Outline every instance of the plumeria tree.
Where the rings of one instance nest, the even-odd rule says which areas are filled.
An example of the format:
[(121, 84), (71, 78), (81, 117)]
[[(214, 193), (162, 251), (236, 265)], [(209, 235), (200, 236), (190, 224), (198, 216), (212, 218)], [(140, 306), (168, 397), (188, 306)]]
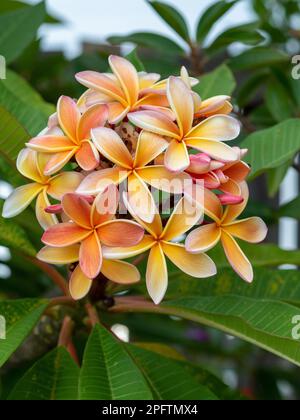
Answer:
[[(264, 117), (277, 116), (274, 102), (282, 92), (276, 83), (273, 91), (266, 87), (267, 113), (264, 103), (251, 108), (252, 101), (263, 101), (256, 93), (263, 83), (262, 73), (269, 71), (274, 79), (285, 72), (282, 47), (267, 56), (273, 62), (261, 64), (266, 34), (271, 28), (264, 19), (261, 29), (258, 21), (228, 29), (209, 45), (204, 41), (217, 20), (236, 5), (237, 1), (219, 1), (208, 8), (200, 18), (196, 36), (191, 36), (187, 24), (178, 11), (165, 3), (147, 2), (177, 33), (188, 46), (184, 53), (175, 42), (156, 34), (139, 33), (109, 38), (111, 43), (133, 42), (141, 48), (141, 61), (136, 49), (126, 57), (110, 54), (106, 65), (90, 69), (82, 65), (72, 73), (72, 97), (58, 91), (56, 107), (45, 102), (21, 76), (9, 69), (7, 79), (0, 80), (0, 176), (13, 188), (2, 204), (0, 240), (11, 252), (6, 267), (12, 271), (3, 288), (0, 280), (0, 314), (4, 320), (5, 338), (0, 340), (0, 363), (3, 373), (3, 399), (139, 400), (166, 399), (235, 399), (256, 396), (256, 388), (246, 390), (242, 383), (232, 390), (199, 361), (219, 370), (213, 361), (230, 357), (238, 364), (237, 372), (246, 370), (242, 354), (247, 354), (252, 367), (253, 343), (261, 350), (258, 357), (266, 357), (265, 350), (294, 365), (300, 365), (298, 342), (293, 333), (298, 313), (298, 271), (273, 269), (285, 263), (299, 264), (299, 251), (282, 251), (276, 244), (258, 244), (266, 239), (268, 231), (264, 218), (270, 225), (293, 210), (295, 202), (273, 212), (268, 201), (255, 205), (260, 184), (266, 185), (265, 176), (247, 186), (258, 175), (267, 173), (270, 196), (276, 194), (283, 177), (299, 150), (296, 117), (263, 129)], [(7, 1), (0, 18), (16, 32), (9, 50), (0, 39), (0, 46), (8, 55), (8, 63), (14, 63), (13, 47), (20, 57), (15, 66), (21, 66), (23, 50), (33, 41), (38, 26), (46, 19), (51, 22), (43, 3), (33, 6)], [(166, 51), (163, 76), (157, 73), (152, 63), (148, 72), (141, 62), (149, 62), (149, 52)], [(234, 58), (228, 57), (228, 47), (238, 39), (252, 47)], [(17, 18), (32, 35), (26, 42), (13, 25)], [(235, 350), (224, 344), (226, 334), (240, 339)], [(230, 62), (206, 72), (218, 56)], [(252, 2), (256, 13), (271, 13), (269, 9)], [(251, 55), (261, 62), (251, 73)], [(245, 81), (242, 72), (250, 70), (251, 79)], [(239, 85), (234, 97), (236, 68)]]

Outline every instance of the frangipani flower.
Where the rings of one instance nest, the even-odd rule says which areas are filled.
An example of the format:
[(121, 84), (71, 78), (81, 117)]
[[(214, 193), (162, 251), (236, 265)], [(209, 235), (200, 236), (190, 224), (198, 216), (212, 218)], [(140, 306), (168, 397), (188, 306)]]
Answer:
[[(83, 197), (76, 194), (65, 194), (62, 200), (62, 207), (64, 212), (71, 221), (65, 223), (61, 223), (51, 227), (45, 232), (42, 238), (42, 242), (46, 245), (58, 248), (64, 248), (75, 244), (80, 243), (79, 260), (81, 269), (85, 276), (90, 279), (96, 278), (99, 274), (103, 265), (102, 245), (113, 246), (133, 246), (138, 244), (143, 237), (144, 231), (142, 227), (133, 221), (117, 219), (113, 219), (118, 205), (118, 192), (115, 186), (110, 186), (107, 197), (106, 191), (99, 195), (91, 206)], [(112, 201), (107, 209), (103, 210), (103, 203), (111, 197)]]
[(104, 126), (108, 117), (108, 108), (104, 105), (99, 104), (89, 108), (82, 116), (75, 101), (70, 98), (65, 96), (61, 96), (57, 105), (57, 117), (61, 130), (56, 130), (55, 134), (49, 134), (41, 135), (30, 140), (26, 145), (33, 150), (53, 155), (49, 158), (44, 170), (44, 174), (48, 176), (57, 172), (61, 169), (71, 160), (74, 155), (78, 164), (83, 170), (88, 171), (95, 169), (99, 164), (99, 154), (90, 139), (91, 137), (90, 133), (92, 128)]
[(214, 207), (214, 212), (211, 216), (215, 222), (201, 226), (191, 232), (187, 237), (185, 245), (188, 252), (205, 252), (212, 248), (221, 240), (226, 256), (232, 267), (241, 278), (248, 282), (252, 282), (253, 278), (253, 270), (251, 264), (234, 238), (242, 239), (247, 242), (256, 243), (263, 241), (267, 233), (267, 228), (263, 220), (257, 217), (253, 217), (242, 220), (237, 220), (247, 205), (249, 194), (247, 185), (244, 181), (241, 185), (242, 196), (244, 200), (241, 204), (226, 207), (224, 212), (221, 205)]
[(62, 196), (67, 193), (74, 192), (83, 179), (83, 175), (77, 172), (65, 172), (51, 178), (44, 175), (44, 169), (47, 163), (48, 156), (41, 154), (29, 149), (23, 149), (19, 154), (17, 161), (17, 169), (23, 176), (35, 182), (16, 188), (4, 203), (2, 217), (9, 218), (16, 216), (26, 209), (37, 196), (36, 205), (36, 216), (40, 225), (45, 229), (58, 222), (56, 216), (45, 212), (45, 208), (50, 205), (47, 194), (56, 200), (61, 200)]
[(109, 58), (109, 63), (113, 73), (100, 73), (93, 71), (84, 71), (76, 74), (77, 81), (90, 89), (79, 99), (79, 106), (89, 107), (91, 104), (100, 103), (104, 103), (108, 105), (109, 109), (109, 123), (116, 124), (123, 120), (128, 113), (141, 108), (150, 109), (155, 108), (171, 117), (173, 115), (168, 108), (168, 103), (162, 83), (156, 84), (160, 77), (158, 74), (152, 73), (149, 74), (144, 72), (138, 73), (133, 65), (127, 60), (121, 57), (111, 55)]
[(191, 205), (190, 201), (183, 197), (176, 206), (165, 227), (163, 227), (160, 215), (157, 212), (152, 223), (145, 223), (136, 216), (125, 196), (124, 201), (128, 209), (132, 215), (145, 229), (148, 233), (138, 245), (128, 248), (121, 247), (117, 248), (104, 247), (103, 252), (104, 257), (110, 259), (122, 259), (132, 257), (148, 250), (150, 250), (147, 266), (146, 277), (146, 282), (148, 291), (155, 304), (159, 304), (163, 298), (167, 289), (168, 281), (168, 273), (166, 259), (166, 255), (176, 266), (189, 275), (198, 278), (209, 277), (216, 274), (216, 268), (214, 263), (207, 255), (202, 253), (194, 254), (189, 253), (185, 248), (183, 244), (173, 242), (187, 231), (198, 222), (202, 215), (202, 208)]
[(77, 191), (80, 194), (92, 195), (102, 191), (111, 183), (117, 184), (127, 179), (128, 185), (128, 196), (130, 204), (136, 214), (143, 220), (150, 223), (152, 222), (156, 211), (155, 203), (152, 195), (147, 187), (146, 183), (165, 191), (179, 194), (183, 192), (185, 182), (191, 179), (188, 174), (175, 174), (170, 172), (162, 165), (146, 166), (168, 147), (168, 142), (160, 136), (148, 132), (142, 131), (139, 136), (135, 155), (133, 158), (124, 143), (117, 133), (111, 129), (103, 127), (92, 130), (92, 137), (95, 145), (102, 155), (115, 164), (113, 168), (97, 171), (87, 176), (79, 187)]
[(208, 154), (212, 158), (225, 162), (237, 160), (237, 154), (232, 148), (221, 142), (234, 139), (239, 135), (240, 129), (239, 123), (231, 117), (226, 115), (218, 115), (205, 119), (193, 128), (194, 112), (194, 100), (191, 91), (181, 79), (174, 77), (169, 77), (167, 87), (167, 94), (170, 106), (176, 117), (177, 124), (169, 117), (156, 111), (140, 111), (128, 114), (129, 120), (137, 126), (146, 130), (166, 137), (171, 139), (165, 154), (165, 166), (170, 170), (176, 172), (185, 170), (190, 165), (190, 159), (187, 148), (190, 147)]
[(233, 108), (230, 102), (230, 96), (222, 95), (218, 95), (209, 98), (205, 100), (199, 102), (195, 108), (194, 118), (198, 118), (209, 117), (213, 115), (221, 114), (225, 115), (230, 114)]
[[(129, 285), (140, 281), (140, 274), (137, 268), (133, 265), (124, 261), (103, 259), (101, 269), (101, 273), (108, 279), (116, 283)], [(59, 265), (70, 264), (78, 262), (80, 253), (80, 244), (75, 244), (62, 248), (57, 248), (46, 246), (39, 251), (37, 258), (47, 263)], [(70, 278), (69, 285), (70, 293), (74, 300), (78, 300), (86, 296), (91, 288), (93, 279), (91, 279), (85, 275), (79, 264), (72, 273)]]

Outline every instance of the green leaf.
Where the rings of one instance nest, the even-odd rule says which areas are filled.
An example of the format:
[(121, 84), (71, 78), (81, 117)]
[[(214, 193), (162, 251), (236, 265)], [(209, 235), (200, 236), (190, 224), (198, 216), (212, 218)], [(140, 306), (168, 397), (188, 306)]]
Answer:
[(6, 60), (6, 63), (10, 63), (19, 56), (28, 45), (34, 40), (37, 31), (39, 27), (43, 22), (46, 16), (46, 11), (44, 1), (34, 6), (25, 7), (12, 11), (0, 15), (0, 54), (4, 56)]
[(153, 1), (147, 0), (148, 3), (159, 15), (179, 36), (189, 44), (190, 43), (190, 39), (188, 27), (186, 22), (182, 15), (173, 7), (171, 5), (157, 1)]
[[(127, 345), (126, 347), (137, 365), (140, 368), (152, 389), (155, 399), (162, 400), (217, 400), (218, 399), (212, 388), (216, 393), (216, 382), (211, 383), (211, 390), (206, 384), (207, 381), (214, 381), (214, 377), (206, 371), (186, 362), (175, 360), (171, 356), (166, 357), (160, 354), (132, 345)], [(222, 388), (219, 381), (218, 386), (219, 392), (224, 394), (224, 385)]]
[(219, 95), (231, 95), (235, 88), (236, 84), (234, 77), (230, 69), (224, 64), (222, 64), (210, 73), (206, 74), (199, 79), (200, 83), (193, 88), (200, 95), (203, 100), (212, 96)]
[(138, 56), (137, 52), (137, 48), (134, 48), (126, 57), (135, 67), (138, 72), (146, 71), (145, 70), (145, 68), (142, 62)]
[[(27, 255), (34, 256), (37, 254), (35, 249), (29, 240), (25, 231), (22, 227), (18, 225), (15, 221), (2, 218), (2, 216), (0, 216), (0, 244), (19, 251)], [(0, 215), (2, 214), (3, 201), (0, 199)]]
[(45, 310), (48, 303), (46, 300), (30, 299), (26, 299), (22, 300), (0, 301), (0, 315), (4, 317), (6, 321), (6, 340), (0, 340), (0, 368), (5, 363), (12, 354), (22, 343), (26, 338), (37, 323)]
[(281, 166), (277, 168), (271, 169), (267, 172), (267, 183), (268, 193), (271, 198), (275, 197), (279, 190), (280, 186), (286, 175), (288, 170), (293, 162), (289, 161), (288, 161)]
[(266, 170), (278, 167), (284, 164), (293, 158), (296, 153), (300, 150), (300, 119), (289, 119), (279, 124), (267, 129), (253, 133), (246, 138), (241, 144), (243, 148), (248, 148), (249, 152), (245, 160), (252, 166), (251, 178), (255, 177)]
[(291, 100), (291, 96), (286, 86), (283, 85), (273, 78), (268, 82), (265, 97), (266, 104), (271, 114), (276, 121), (280, 122), (286, 119), (293, 117), (294, 110), (294, 106)]
[(255, 98), (257, 92), (260, 88), (265, 82), (269, 76), (268, 70), (264, 69), (248, 76), (246, 80), (239, 84), (238, 89), (236, 96), (237, 101), (240, 107), (245, 107), (251, 100)]
[[(20, 9), (26, 7), (28, 7), (28, 3), (25, 3), (21, 1), (15, 0), (1, 0), (0, 7), (0, 14), (10, 11), (12, 11)], [(54, 24), (61, 23), (61, 20), (57, 19), (57, 18), (50, 15), (47, 15), (45, 20), (45, 24), (46, 23)]]
[(288, 217), (300, 220), (300, 196), (298, 196), (298, 197), (282, 206), (280, 208), (278, 212), (279, 217)]
[(161, 50), (165, 54), (175, 54), (179, 55), (182, 54), (183, 50), (179, 45), (172, 40), (162, 35), (154, 33), (148, 32), (137, 32), (128, 35), (120, 36), (112, 36), (107, 39), (111, 44), (115, 44), (119, 45), (125, 42), (129, 42), (134, 43), (140, 46), (148, 48)]
[(289, 57), (284, 53), (280, 51), (272, 49), (268, 47), (257, 47), (246, 51), (243, 53), (229, 60), (229, 65), (232, 70), (237, 71), (253, 69), (258, 68), (271, 66), (279, 64), (287, 64), (289, 61)]
[(210, 31), (221, 17), (229, 11), (237, 2), (236, 0), (228, 2), (224, 1), (221, 2), (219, 1), (208, 7), (205, 11), (200, 17), (197, 26), (196, 38), (199, 43), (203, 41), (206, 37)]
[(103, 327), (97, 326), (96, 325), (88, 341), (84, 354), (83, 362), (79, 380), (79, 400), (141, 400), (145, 399), (148, 400), (153, 398), (152, 394), (142, 374), (126, 350), (123, 344), (118, 340)]
[(42, 400), (78, 400), (78, 390), (79, 368), (65, 349), (61, 347), (53, 350), (33, 365), (20, 380), (10, 394), (7, 400), (33, 400), (37, 401)]

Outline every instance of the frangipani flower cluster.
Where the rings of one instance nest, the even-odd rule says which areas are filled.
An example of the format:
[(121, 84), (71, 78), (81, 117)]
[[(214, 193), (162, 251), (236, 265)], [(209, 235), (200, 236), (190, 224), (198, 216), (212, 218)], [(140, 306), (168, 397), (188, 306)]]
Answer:
[[(188, 275), (199, 278), (207, 278), (217, 273), (216, 265), (206, 253), (220, 241), (230, 265), (246, 282), (252, 282), (253, 274), (251, 264), (235, 239), (254, 243), (264, 240), (267, 230), (263, 221), (255, 217), (237, 220), (247, 205), (249, 195), (246, 181), (250, 168), (242, 160), (247, 151), (230, 146), (228, 142), (238, 137), (240, 130), (240, 123), (231, 116), (232, 107), (229, 96), (221, 95), (202, 100), (192, 87), (199, 81), (190, 77), (184, 67), (179, 75), (160, 81), (160, 75), (137, 71), (129, 61), (121, 57), (111, 56), (109, 62), (112, 73), (82, 72), (76, 75), (77, 81), (88, 88), (78, 101), (63, 95), (58, 101), (56, 114), (52, 115), (45, 130), (27, 143), (17, 159), (17, 168), (30, 182), (16, 189), (4, 204), (3, 217), (12, 217), (22, 212), (36, 197), (36, 218), (44, 230), (41, 240), (45, 246), (38, 252), (38, 258), (47, 263), (75, 266), (70, 275), (70, 295), (79, 300), (88, 294), (93, 282), (101, 281), (100, 274), (111, 281), (122, 284), (132, 284), (140, 281), (140, 274), (133, 261), (125, 261), (144, 254), (147, 258), (146, 281), (148, 291), (154, 303), (159, 304), (166, 293), (168, 282), (168, 263), (172, 263)], [(161, 210), (167, 196), (170, 204), (167, 214)]]

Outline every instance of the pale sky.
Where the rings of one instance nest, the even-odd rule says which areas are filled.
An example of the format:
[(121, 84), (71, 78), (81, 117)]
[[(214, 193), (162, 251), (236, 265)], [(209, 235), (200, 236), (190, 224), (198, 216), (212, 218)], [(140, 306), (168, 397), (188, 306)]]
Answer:
[[(111, 0), (107, 1), (99, 0), (46, 0), (49, 12), (65, 21), (65, 26), (44, 25), (41, 31), (43, 39), (43, 48), (47, 49), (60, 48), (64, 50), (68, 56), (72, 57), (80, 53), (80, 41), (85, 40), (102, 42), (111, 34), (124, 34), (136, 31), (152, 31), (167, 35), (178, 41), (176, 34), (164, 24), (160, 18), (144, 0)], [(247, 0), (240, 0), (216, 26), (213, 31), (212, 38), (224, 28), (247, 22), (253, 18)], [(217, 0), (168, 0), (168, 3), (178, 8), (186, 17), (193, 34), (199, 14)], [(37, 3), (41, 0), (26, 0), (31, 3)]]

